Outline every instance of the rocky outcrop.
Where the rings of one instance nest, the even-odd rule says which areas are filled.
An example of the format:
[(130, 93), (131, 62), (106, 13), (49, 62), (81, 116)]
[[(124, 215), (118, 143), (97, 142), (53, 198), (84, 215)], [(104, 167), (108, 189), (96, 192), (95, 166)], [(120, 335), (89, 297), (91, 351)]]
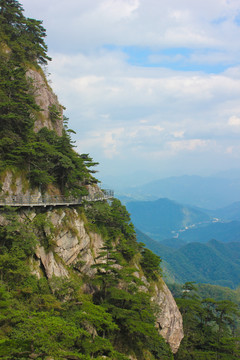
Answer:
[[(56, 259), (54, 255), (55, 255), (54, 252), (50, 251), (50, 252), (45, 251), (44, 247), (40, 246), (39, 245), (36, 249), (36, 254), (35, 252), (36, 258), (40, 260), (39, 266), (43, 265), (44, 271), (47, 277), (50, 278), (53, 276), (60, 277), (68, 277), (68, 272), (64, 266), (63, 263)], [(34, 272), (39, 278), (40, 276), (40, 271), (35, 270)]]
[(40, 107), (41, 111), (40, 114), (38, 114), (34, 124), (34, 131), (38, 132), (41, 128), (46, 127), (50, 130), (54, 130), (58, 136), (62, 136), (63, 122), (63, 107), (59, 104), (57, 96), (53, 92), (46, 80), (42, 72), (31, 69), (29, 69), (26, 75), (32, 84), (33, 91), (36, 103)]
[(161, 309), (158, 315), (156, 320), (158, 329), (160, 333), (163, 337), (169, 344), (171, 348), (173, 353), (176, 353), (184, 336), (183, 329), (182, 316), (170, 291), (163, 280), (162, 283), (155, 286), (155, 295), (152, 299), (159, 307)]
[[(83, 221), (75, 209), (68, 209), (64, 210), (53, 210), (48, 213), (48, 218), (54, 226), (55, 232), (53, 240), (54, 244), (54, 248), (46, 252), (42, 246), (38, 246), (36, 252), (36, 257), (40, 260), (39, 267), (39, 271), (42, 266), (47, 277), (51, 278), (53, 275), (59, 277), (63, 276), (68, 277), (68, 265), (74, 265), (80, 272), (89, 276), (93, 275), (95, 271), (90, 267), (94, 264), (95, 260), (94, 260), (103, 244), (103, 241), (100, 235), (93, 233), (88, 233), (85, 228)], [(37, 273), (35, 265), (34, 272)], [(45, 229), (46, 233), (49, 230)]]
[(18, 173), (11, 171), (6, 171), (5, 173), (1, 174), (1, 185), (0, 198), (2, 195), (2, 198), (6, 200), (10, 199), (13, 195), (16, 196), (16, 201), (18, 197), (22, 197), (23, 195), (26, 197), (31, 196), (29, 195), (34, 196), (37, 200), (41, 195), (39, 189), (35, 188), (36, 189), (31, 189), (29, 182), (25, 175), (21, 174), (20, 170)]
[[(48, 252), (45, 251), (44, 248), (39, 246), (36, 251), (36, 257), (40, 260), (39, 269), (43, 267), (46, 275), (49, 279), (53, 276), (63, 277), (68, 277), (68, 266), (71, 265), (80, 272), (89, 276), (93, 276), (95, 271), (92, 267), (100, 250), (103, 245), (103, 240), (99, 234), (87, 232), (82, 218), (75, 209), (67, 209), (63, 210), (52, 210), (49, 214), (49, 219), (53, 225), (56, 232), (54, 238), (54, 249)], [(158, 306), (159, 310), (157, 314), (156, 325), (160, 333), (169, 344), (173, 352), (176, 353), (183, 337), (183, 333), (182, 318), (174, 299), (168, 288), (162, 279), (155, 285), (154, 294), (152, 301)], [(148, 291), (149, 284), (145, 278), (141, 276), (141, 279), (144, 283), (142, 291)], [(139, 272), (135, 275), (140, 277)], [(37, 273), (36, 266), (34, 272)]]

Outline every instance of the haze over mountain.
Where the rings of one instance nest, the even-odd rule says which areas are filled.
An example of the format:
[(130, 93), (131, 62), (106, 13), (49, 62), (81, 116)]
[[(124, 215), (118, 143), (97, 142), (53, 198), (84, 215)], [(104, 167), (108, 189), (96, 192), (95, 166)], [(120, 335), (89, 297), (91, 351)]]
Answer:
[(240, 221), (240, 201), (238, 201), (233, 203), (228, 206), (219, 209), (213, 210), (205, 210), (208, 214), (215, 217), (220, 218), (223, 220), (228, 221), (235, 220)]
[(211, 211), (184, 205), (178, 203), (164, 198), (153, 201), (133, 201), (126, 204), (128, 210), (131, 214), (132, 220), (134, 224), (138, 229), (154, 239), (165, 243), (170, 241), (172, 247), (179, 248), (179, 244), (185, 243), (196, 242), (206, 243), (210, 240), (215, 239), (226, 243), (232, 241), (236, 242), (240, 241), (240, 229), (239, 212), (240, 202), (234, 203), (228, 207), (217, 210)]
[(142, 231), (155, 239), (160, 240), (174, 236), (173, 232), (197, 223), (201, 223), (210, 221), (210, 216), (200, 211), (189, 206), (185, 206), (165, 198), (152, 201), (136, 201), (127, 203), (127, 208), (130, 213), (134, 225)]
[(227, 206), (236, 201), (240, 201), (240, 178), (234, 178), (211, 176), (213, 177), (192, 176), (184, 175), (186, 176), (172, 177), (161, 179), (147, 183), (143, 185), (127, 188), (119, 193), (121, 199), (121, 195), (129, 196), (130, 198), (141, 199), (149, 199), (168, 198), (176, 201), (180, 203), (196, 206), (208, 209), (215, 209)]

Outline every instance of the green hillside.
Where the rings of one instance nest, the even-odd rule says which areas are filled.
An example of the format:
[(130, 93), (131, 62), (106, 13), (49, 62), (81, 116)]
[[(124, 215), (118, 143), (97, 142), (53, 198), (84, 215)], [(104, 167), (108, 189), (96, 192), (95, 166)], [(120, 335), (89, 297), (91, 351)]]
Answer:
[(187, 281), (194, 281), (198, 283), (206, 283), (227, 286), (231, 288), (236, 288), (240, 283), (240, 242), (234, 243), (222, 243), (216, 240), (212, 240), (205, 244), (199, 243), (191, 243), (184, 245), (177, 249), (169, 247), (151, 239), (147, 236), (137, 230), (137, 236), (139, 241), (143, 242), (153, 251), (163, 259), (168, 282), (174, 282), (183, 283)]

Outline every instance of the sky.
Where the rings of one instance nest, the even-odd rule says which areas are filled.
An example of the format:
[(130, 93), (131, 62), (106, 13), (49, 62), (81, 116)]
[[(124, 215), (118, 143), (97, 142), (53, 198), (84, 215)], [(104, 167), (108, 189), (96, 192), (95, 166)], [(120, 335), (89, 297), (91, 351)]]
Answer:
[(69, 119), (69, 127), (76, 131), (75, 139), (78, 153), (87, 153), (100, 163), (98, 177), (106, 183), (117, 181), (131, 185), (147, 182), (155, 179), (186, 174), (208, 176), (224, 170), (240, 169), (240, 4), (239, 0), (51, 0), (21, 0), (26, 16), (42, 20), (47, 32), (48, 53), (53, 59), (45, 70), (53, 88), (60, 101), (66, 108), (65, 114)]

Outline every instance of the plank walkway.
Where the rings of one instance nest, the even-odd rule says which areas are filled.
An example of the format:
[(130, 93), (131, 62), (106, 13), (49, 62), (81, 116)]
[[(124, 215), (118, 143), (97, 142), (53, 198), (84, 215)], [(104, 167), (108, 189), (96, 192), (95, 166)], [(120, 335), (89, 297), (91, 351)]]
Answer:
[(47, 196), (35, 196), (13, 195), (3, 198), (0, 197), (0, 207), (6, 206), (17, 207), (37, 207), (58, 206), (62, 206), (79, 205), (86, 201), (101, 201), (110, 199), (114, 197), (114, 192), (111, 190), (102, 190), (102, 193), (97, 193), (90, 195), (80, 197), (76, 198), (72, 197), (54, 196), (47, 195)]

